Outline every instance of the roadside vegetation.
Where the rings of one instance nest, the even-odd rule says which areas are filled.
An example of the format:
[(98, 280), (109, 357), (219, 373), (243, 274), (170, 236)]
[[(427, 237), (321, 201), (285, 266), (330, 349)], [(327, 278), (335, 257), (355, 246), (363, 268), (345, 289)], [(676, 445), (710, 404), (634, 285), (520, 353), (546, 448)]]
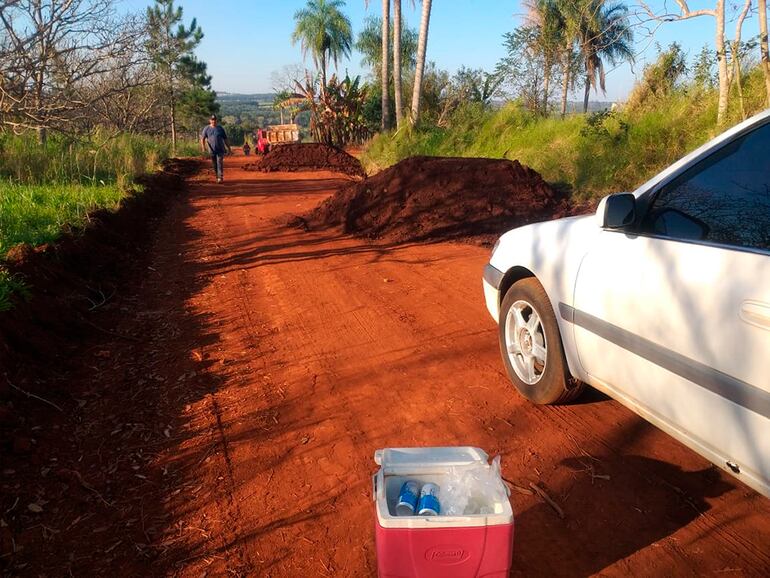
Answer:
[[(363, 153), (362, 162), (370, 174), (413, 155), (507, 158), (516, 159), (540, 172), (549, 182), (566, 187), (578, 199), (594, 198), (613, 192), (633, 189), (682, 156), (743, 119), (736, 103), (724, 127), (718, 127), (714, 122), (717, 110), (716, 89), (702, 88), (692, 81), (658, 94), (649, 94), (638, 102), (630, 99), (628, 104), (613, 111), (608, 110), (591, 113), (568, 115), (563, 119), (555, 115), (544, 116), (528, 109), (519, 102), (510, 102), (495, 110), (476, 102), (456, 108), (445, 127), (425, 124), (393, 133), (384, 133), (375, 137)], [(765, 109), (765, 88), (761, 71), (755, 67), (744, 79), (744, 105), (747, 116)], [(639, 95), (647, 89), (641, 84), (631, 96)]]
[(4, 269), (0, 268), (0, 312), (11, 309), (12, 305), (11, 297), (15, 294), (26, 297), (28, 293), (28, 287), (20, 280), (18, 276), (10, 274)]
[[(413, 155), (514, 158), (540, 172), (545, 179), (571, 192), (577, 200), (592, 199), (614, 191), (632, 190), (671, 163), (734, 124), (767, 107), (770, 100), (767, 45), (754, 38), (741, 41), (739, 25), (728, 52), (708, 46), (690, 59), (676, 42), (658, 52), (657, 60), (645, 68), (643, 76), (625, 102), (590, 107), (589, 94), (605, 91), (605, 67), (634, 59), (632, 29), (627, 7), (598, 0), (530, 0), (524, 22), (503, 38), (506, 53), (493, 72), (461, 69), (453, 76), (429, 67), (420, 122), (405, 125), (394, 132), (383, 131), (370, 141), (361, 158), (368, 173), (375, 172)], [(582, 106), (569, 106), (568, 95), (582, 93)]]
[[(124, 133), (113, 138), (104, 137), (98, 132), (87, 139), (74, 139), (58, 135), (51, 136), (42, 144), (31, 134), (22, 135), (0, 134), (0, 176), (6, 184), (28, 184), (47, 185), (62, 184), (93, 185), (112, 183), (120, 185), (129, 184), (135, 175), (156, 170), (162, 161), (171, 155), (171, 142), (148, 135), (135, 135)], [(187, 146), (179, 152), (191, 152), (197, 149)]]
[[(484, 157), (516, 159), (540, 172), (545, 179), (571, 192), (577, 200), (590, 199), (618, 190), (631, 190), (677, 159), (727, 128), (770, 105), (770, 71), (764, 1), (759, 6), (761, 36), (747, 39), (741, 36), (744, 20), (752, 14), (752, 0), (728, 6), (719, 1), (714, 8), (692, 13), (684, 5), (681, 15), (657, 13), (644, 3), (634, 6), (602, 0), (527, 0), (521, 23), (502, 38), (506, 52), (493, 71), (460, 68), (453, 76), (430, 63), (425, 69), (419, 118), (411, 114), (409, 123), (399, 123), (396, 131), (381, 130), (367, 145), (361, 159), (370, 175), (411, 155)], [(718, 25), (713, 45), (704, 46), (700, 54), (688, 57), (677, 43), (659, 51), (657, 60), (645, 68), (643, 77), (624, 103), (590, 103), (588, 97), (605, 93), (609, 68), (635, 60), (635, 46), (650, 39), (647, 28), (633, 26), (640, 18), (655, 22), (672, 22), (700, 16), (714, 17)], [(382, 59), (373, 54), (371, 60), (377, 93), (385, 83), (376, 84)], [(734, 38), (726, 38), (724, 18), (735, 21)], [(409, 115), (405, 109), (396, 108), (397, 118)], [(575, 95), (583, 96), (579, 104), (568, 100)], [(383, 127), (392, 126), (383, 113)]]
[[(113, 139), (72, 140), (53, 135), (42, 145), (31, 135), (16, 136), (0, 134), (0, 257), (1, 261), (11, 248), (21, 243), (33, 246), (54, 241), (64, 228), (77, 228), (86, 225), (91, 212), (98, 209), (116, 210), (122, 198), (141, 189), (134, 181), (135, 177), (158, 170), (171, 153), (170, 141), (149, 136), (125, 134)], [(23, 287), (23, 280), (10, 275), (0, 267), (0, 311), (9, 306), (10, 293)], [(179, 141), (178, 154), (195, 154), (197, 143)]]
[[(136, 176), (156, 171), (171, 154), (171, 141), (144, 135), (123, 134), (115, 138), (103, 138), (97, 133), (89, 140), (75, 140), (52, 134), (43, 145), (32, 135), (0, 135), (0, 248), (1, 259), (12, 246), (21, 243), (33, 245), (53, 241), (65, 225), (77, 227), (84, 224), (90, 211), (100, 208), (115, 209), (122, 197), (140, 189), (134, 182)], [(177, 154), (194, 155), (199, 150), (196, 142), (190, 140), (179, 143)]]
[(12, 246), (22, 243), (37, 245), (55, 240), (64, 226), (78, 227), (86, 222), (88, 213), (98, 208), (116, 208), (126, 190), (116, 185), (79, 185), (75, 184), (55, 185), (29, 185), (5, 184), (0, 199), (0, 253), (5, 254)]
[(171, 156), (198, 154), (197, 133), (209, 114), (218, 110), (205, 65), (193, 53), (204, 34), (194, 19), (186, 27), (181, 9), (171, 0), (158, 0), (144, 12), (121, 14), (114, 0), (82, 0), (72, 3), (13, 2), (6, 6), (0, 29), (0, 310), (9, 308), (12, 292), (24, 294), (24, 280), (1, 267), (10, 248), (21, 243), (37, 245), (55, 240), (65, 228), (79, 228), (87, 223), (89, 213), (100, 208), (115, 209), (125, 195), (137, 191), (136, 177), (159, 169), (163, 161)]

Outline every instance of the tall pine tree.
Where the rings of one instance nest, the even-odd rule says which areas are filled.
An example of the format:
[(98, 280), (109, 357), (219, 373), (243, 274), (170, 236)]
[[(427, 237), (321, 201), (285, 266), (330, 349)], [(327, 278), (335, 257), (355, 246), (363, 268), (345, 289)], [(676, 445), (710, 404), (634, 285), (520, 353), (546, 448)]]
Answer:
[(178, 108), (182, 122), (188, 121), (194, 125), (205, 119), (211, 114), (219, 111), (220, 106), (216, 101), (216, 94), (211, 88), (211, 77), (207, 72), (207, 65), (193, 57), (183, 57), (180, 61), (179, 70), (181, 82), (181, 90), (179, 95)]
[[(210, 78), (206, 73), (206, 66), (195, 58), (194, 51), (204, 36), (194, 17), (189, 27), (184, 27), (182, 7), (174, 7), (174, 0), (155, 0), (155, 5), (147, 8), (148, 42), (147, 47), (160, 77), (169, 110), (170, 129), (173, 149), (175, 154), (177, 140), (178, 108), (181, 102), (189, 106), (191, 98), (197, 104), (207, 101), (214, 107), (213, 94), (210, 90)], [(211, 94), (205, 96), (206, 91)]]

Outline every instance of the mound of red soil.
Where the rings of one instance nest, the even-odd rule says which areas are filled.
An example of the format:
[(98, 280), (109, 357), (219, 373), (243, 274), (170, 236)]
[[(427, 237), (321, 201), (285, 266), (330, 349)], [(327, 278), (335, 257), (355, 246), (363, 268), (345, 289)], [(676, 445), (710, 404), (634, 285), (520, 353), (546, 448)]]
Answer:
[(289, 171), (287, 172), (302, 171), (324, 170), (341, 173), (356, 177), (365, 177), (366, 174), (359, 160), (340, 149), (319, 143), (294, 143), (275, 146), (260, 162), (244, 166), (248, 170), (254, 170), (266, 172)]
[(480, 158), (410, 157), (366, 180), (346, 185), (299, 221), (307, 228), (341, 226), (344, 233), (399, 242), (409, 241), (463, 239), (487, 243), (509, 228), (552, 218), (564, 205), (563, 197), (547, 184), (538, 173), (516, 161)]

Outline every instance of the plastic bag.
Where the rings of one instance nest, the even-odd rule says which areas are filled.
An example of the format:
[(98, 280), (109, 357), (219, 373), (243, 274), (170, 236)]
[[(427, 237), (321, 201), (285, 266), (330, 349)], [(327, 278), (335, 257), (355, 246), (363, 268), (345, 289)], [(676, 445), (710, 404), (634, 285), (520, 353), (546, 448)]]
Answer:
[(442, 514), (449, 516), (457, 516), (477, 514), (490, 514), (495, 512), (495, 505), (507, 499), (507, 492), (502, 480), (500, 466), (500, 456), (496, 456), (490, 465), (476, 466), (469, 468), (453, 467), (449, 469), (447, 477), (441, 492)]

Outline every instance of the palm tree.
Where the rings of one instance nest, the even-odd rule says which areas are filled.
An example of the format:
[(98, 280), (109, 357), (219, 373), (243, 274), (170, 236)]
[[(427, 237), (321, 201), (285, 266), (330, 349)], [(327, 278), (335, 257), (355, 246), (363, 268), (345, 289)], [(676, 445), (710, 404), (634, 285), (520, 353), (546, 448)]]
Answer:
[[(393, 0), (393, 71), (394, 93), (394, 103), (397, 129), (401, 129), (403, 115), (402, 90), (402, 67), (404, 54), (409, 52), (410, 48), (406, 49), (402, 48), (403, 40), (403, 31), (401, 13), (401, 0)], [(414, 0), (410, 0), (413, 7), (414, 7)], [(406, 42), (408, 43), (411, 39), (407, 37)], [(413, 66), (409, 62), (407, 66)]]
[[(409, 72), (415, 68), (418, 39), (418, 31), (405, 24), (400, 34), (393, 30), (393, 43), (388, 49), (394, 50), (399, 46), (399, 54), (392, 57), (394, 62), (392, 78), (388, 76), (388, 84), (392, 81), (395, 86), (395, 112), (397, 127), (401, 127), (403, 112), (402, 103), (401, 78), (400, 74), (402, 70)], [(382, 25), (380, 17), (370, 16), (365, 19), (364, 25), (354, 45), (355, 49), (362, 54), (361, 65), (370, 68), (374, 78), (384, 78), (382, 64)], [(389, 53), (386, 61), (390, 62), (391, 55)]]
[[(380, 54), (379, 65), (382, 89), (381, 96), (381, 130), (384, 131), (388, 128), (389, 122), (389, 74), (388, 69), (389, 61), (390, 23), (390, 9), (389, 0), (382, 0), (382, 10), (380, 40)], [(365, 0), (365, 3), (368, 9), (369, 0)]]
[(766, 105), (770, 107), (770, 54), (768, 54), (768, 36), (767, 9), (766, 0), (758, 0), (758, 5), (760, 28), (760, 42), (761, 62), (764, 73), (766, 89)]
[(402, 108), (401, 49), (401, 36), (402, 32), (401, 15), (401, 0), (394, 0), (393, 13), (393, 55), (394, 63), (393, 67), (394, 89), (394, 101), (397, 130), (401, 128)]
[(605, 4), (605, 0), (583, 0), (574, 4), (579, 6), (575, 28), (580, 52), (583, 61), (585, 74), (584, 113), (588, 111), (589, 96), (591, 88), (598, 92), (597, 87), (605, 92), (605, 60), (613, 66), (624, 60), (633, 61), (633, 34), (628, 21), (628, 8), (622, 3)]
[(427, 41), (431, 7), (431, 0), (423, 0), (421, 22), (419, 35), (417, 59), (411, 109), (411, 122), (414, 126), (419, 117), (419, 113), (423, 74), (425, 66)]
[(569, 91), (575, 84), (575, 75), (578, 64), (575, 46), (578, 34), (581, 10), (579, 6), (587, 0), (551, 0), (547, 7), (547, 13), (543, 18), (549, 22), (546, 28), (553, 36), (552, 41), (560, 41), (556, 48), (556, 57), (561, 66), (562, 74), (561, 117), (565, 118)]
[[(363, 27), (359, 33), (353, 48), (362, 55), (361, 65), (370, 69), (373, 77), (379, 79), (381, 75), (381, 61), (382, 57), (381, 46), (381, 33), (382, 25), (380, 15), (367, 17), (364, 21)], [(405, 25), (402, 30), (400, 60), (404, 72), (414, 70), (418, 41), (418, 31)], [(394, 60), (393, 55), (389, 53), (388, 61)], [(393, 51), (393, 43), (388, 50)], [(392, 74), (388, 82), (393, 82)]]
[(567, 30), (565, 17), (560, 8), (558, 0), (525, 0), (524, 5), (528, 11), (526, 19), (535, 30), (536, 51), (542, 55), (544, 67), (543, 76), (543, 101), (542, 110), (543, 114), (548, 114), (551, 77), (551, 73), (556, 63), (560, 61), (565, 42), (565, 34)]
[(345, 4), (344, 0), (308, 0), (306, 7), (296, 12), (294, 16), (296, 23), (291, 39), (293, 44), (300, 42), (305, 56), (309, 51), (321, 75), (321, 91), (325, 92), (327, 66), (330, 60), (337, 66), (340, 58), (349, 56), (351, 51), (352, 39), (351, 25), (349, 20), (340, 10)]
[(381, 130), (384, 131), (389, 127), (389, 75), (388, 71), (389, 59), (389, 50), (390, 34), (389, 30), (390, 14), (390, 4), (389, 0), (382, 0), (382, 10), (381, 55), (381, 71), (382, 97)]

